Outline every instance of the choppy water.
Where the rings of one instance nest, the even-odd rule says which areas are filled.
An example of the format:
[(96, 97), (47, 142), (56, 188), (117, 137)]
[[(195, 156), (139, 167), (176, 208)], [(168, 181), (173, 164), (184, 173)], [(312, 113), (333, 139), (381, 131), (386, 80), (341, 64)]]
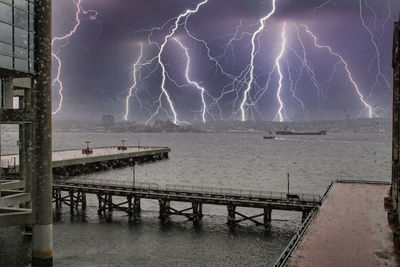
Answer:
[[(290, 183), (291, 191), (322, 194), (333, 178), (390, 181), (391, 136), (375, 134), (329, 134), (325, 136), (293, 136), (270, 140), (263, 140), (261, 134), (184, 133), (119, 134), (55, 133), (53, 149), (79, 148), (85, 146), (85, 141), (90, 139), (92, 146), (118, 145), (121, 139), (128, 140), (127, 145), (136, 145), (139, 139), (142, 145), (167, 146), (171, 147), (170, 160), (136, 166), (136, 181), (169, 184), (201, 185), (264, 190), (269, 191), (286, 191), (286, 173), (290, 172)], [(55, 213), (54, 222), (54, 261), (57, 266), (124, 266), (128, 265), (145, 266), (271, 266), (287, 244), (299, 225), (301, 214), (294, 212), (283, 212), (273, 211), (272, 229), (268, 230), (246, 223), (231, 232), (226, 224), (226, 207), (213, 206), (207, 205), (203, 207), (204, 216), (200, 227), (194, 228), (191, 222), (179, 217), (172, 217), (172, 222), (164, 227), (160, 224), (158, 218), (158, 203), (154, 201), (142, 201), (142, 215), (139, 223), (129, 223), (125, 213), (114, 212), (112, 221), (97, 216), (97, 199), (89, 196), (86, 213), (70, 218), (68, 206)], [(0, 260), (22, 264), (29, 259), (29, 242), (19, 235), (19, 228), (0, 229)], [(125, 168), (85, 176), (101, 179), (131, 180), (131, 168)], [(16, 151), (13, 133), (3, 139), (2, 149), (11, 152)], [(10, 243), (23, 245), (19, 249), (25, 257), (18, 257)], [(246, 214), (255, 214), (257, 210), (245, 209)], [(178, 207), (186, 207), (186, 204), (172, 204)]]

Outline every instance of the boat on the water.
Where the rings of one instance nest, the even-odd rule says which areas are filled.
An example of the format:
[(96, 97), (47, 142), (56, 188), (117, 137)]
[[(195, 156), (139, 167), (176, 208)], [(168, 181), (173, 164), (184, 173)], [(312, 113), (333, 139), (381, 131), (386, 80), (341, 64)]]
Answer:
[(271, 135), (266, 135), (268, 136), (264, 136), (263, 139), (275, 139), (275, 136)]
[(326, 135), (327, 131), (326, 130), (316, 131), (299, 131), (287, 130), (284, 130), (280, 131), (276, 131), (275, 134), (278, 135)]

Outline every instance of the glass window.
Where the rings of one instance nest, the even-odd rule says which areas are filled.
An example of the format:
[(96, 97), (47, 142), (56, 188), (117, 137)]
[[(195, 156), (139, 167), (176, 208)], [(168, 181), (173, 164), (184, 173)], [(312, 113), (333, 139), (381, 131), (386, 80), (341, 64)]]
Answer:
[(0, 20), (11, 24), (12, 22), (12, 7), (3, 3), (0, 2)]
[(11, 69), (12, 67), (12, 57), (4, 56), (5, 55), (0, 55), (0, 67), (8, 68)]
[(33, 31), (34, 27), (34, 16), (31, 14), (29, 14), (29, 30), (32, 31)]
[(15, 7), (16, 6), (27, 10), (28, 8), (28, 1), (26, 0), (14, 0)]
[(1, 23), (0, 24), (0, 41), (6, 42), (11, 44), (12, 42), (12, 26), (7, 24)]
[(34, 2), (27, 0), (0, 0), (0, 68), (14, 69), (20, 71), (33, 72), (34, 66), (33, 62), (34, 36), (34, 15), (29, 14), (34, 12)]
[(28, 32), (26, 30), (18, 29), (20, 28), (15, 28), (15, 45), (21, 46), (24, 47), (28, 47)]
[(0, 52), (3, 53), (9, 54), (11, 57), (12, 53), (12, 46), (7, 44), (0, 43)]
[(28, 71), (28, 61), (15, 58), (14, 61), (15, 59), (15, 69), (18, 70), (24, 71)]
[(34, 35), (35, 34), (31, 33), (29, 35), (29, 40), (30, 44), (29, 42), (29, 47), (30, 49), (34, 49)]
[(26, 58), (28, 58), (28, 49), (18, 48), (20, 47), (15, 47), (15, 56)]
[(14, 9), (14, 15), (15, 13), (14, 19), (15, 25), (22, 28), (27, 29), (28, 29), (28, 13), (20, 10), (18, 9)]
[(29, 70), (30, 72), (34, 72), (34, 65), (33, 61), (30, 61), (29, 64)]

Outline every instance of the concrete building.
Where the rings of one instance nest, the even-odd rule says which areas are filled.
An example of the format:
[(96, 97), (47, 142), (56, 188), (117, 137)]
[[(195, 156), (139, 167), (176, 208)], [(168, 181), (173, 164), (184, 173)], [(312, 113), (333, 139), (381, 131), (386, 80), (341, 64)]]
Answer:
[(400, 29), (399, 22), (394, 23), (393, 48), (392, 60), (393, 74), (393, 115), (392, 138), (392, 173), (391, 186), (389, 196), (385, 200), (385, 205), (387, 205), (389, 209), (389, 218), (396, 223), (400, 223), (400, 207), (399, 203), (400, 185), (400, 152), (399, 148), (400, 140)]
[(0, 226), (26, 225), (28, 230), (32, 229), (32, 266), (52, 266), (52, 192), (51, 157), (52, 153), (51, 138), (51, 0), (7, 0), (0, 2), (0, 89), (1, 93), (0, 124), (14, 124), (19, 125), (19, 147), (20, 171), (12, 177), (0, 177)]

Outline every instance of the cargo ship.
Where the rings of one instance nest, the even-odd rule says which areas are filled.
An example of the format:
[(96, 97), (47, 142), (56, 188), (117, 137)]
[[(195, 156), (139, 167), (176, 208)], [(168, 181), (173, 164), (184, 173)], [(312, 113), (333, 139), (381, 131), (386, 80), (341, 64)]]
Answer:
[(281, 131), (276, 131), (276, 135), (326, 135), (327, 131), (326, 130), (316, 131), (297, 131), (287, 130), (283, 130)]

